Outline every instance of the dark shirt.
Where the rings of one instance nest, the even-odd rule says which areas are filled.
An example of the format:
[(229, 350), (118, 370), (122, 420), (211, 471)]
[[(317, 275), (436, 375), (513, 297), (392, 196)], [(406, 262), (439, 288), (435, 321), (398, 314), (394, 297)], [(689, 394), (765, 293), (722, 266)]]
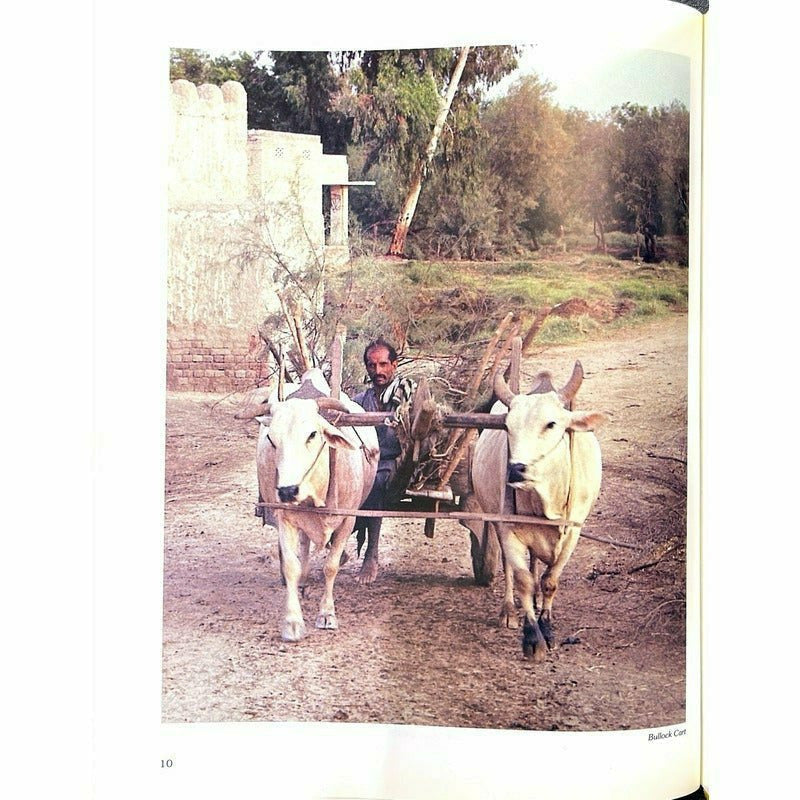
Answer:
[[(379, 394), (374, 385), (352, 398), (368, 412), (385, 411), (390, 414), (395, 414), (402, 403), (408, 401), (413, 393), (414, 385), (410, 379), (397, 377), (390, 385)], [(378, 425), (376, 429), (380, 452), (380, 462), (392, 461), (401, 455), (402, 449), (394, 428), (384, 425)]]

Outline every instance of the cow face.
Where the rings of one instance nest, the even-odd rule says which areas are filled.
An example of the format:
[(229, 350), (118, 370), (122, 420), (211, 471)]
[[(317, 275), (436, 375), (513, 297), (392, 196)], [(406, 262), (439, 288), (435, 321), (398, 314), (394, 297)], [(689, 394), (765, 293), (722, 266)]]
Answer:
[(313, 400), (295, 399), (273, 405), (269, 428), (263, 431), (267, 455), (275, 466), (276, 480), (275, 484), (278, 500), (297, 504), (309, 504), (319, 507), (324, 506), (330, 477), (329, 447), (352, 449), (358, 449), (359, 444), (351, 440), (347, 431), (341, 431), (319, 416), (317, 403)]
[(568, 431), (592, 431), (608, 417), (604, 414), (593, 412), (572, 412), (564, 408), (562, 400), (555, 391), (541, 394), (525, 395), (515, 395), (511, 398), (506, 423), (509, 447), (508, 483), (517, 488), (526, 489), (547, 478), (556, 460), (563, 461), (557, 457), (568, 448)]

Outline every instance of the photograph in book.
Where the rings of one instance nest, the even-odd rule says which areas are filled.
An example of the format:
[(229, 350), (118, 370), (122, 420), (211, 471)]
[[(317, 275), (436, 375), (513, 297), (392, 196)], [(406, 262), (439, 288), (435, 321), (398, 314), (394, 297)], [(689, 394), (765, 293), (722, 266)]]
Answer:
[(345, 51), (171, 51), (168, 208), (166, 453), (162, 721), (167, 723), (275, 721), (401, 724), (491, 729), (610, 731), (679, 725), (686, 719), (687, 489), (689, 391), (690, 177), (689, 58), (671, 52), (642, 48), (581, 56), (542, 44)]

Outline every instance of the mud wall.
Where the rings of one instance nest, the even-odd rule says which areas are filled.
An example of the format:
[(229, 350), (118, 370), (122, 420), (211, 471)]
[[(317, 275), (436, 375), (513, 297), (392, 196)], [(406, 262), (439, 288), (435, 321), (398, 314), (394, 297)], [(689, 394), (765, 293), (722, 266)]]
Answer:
[(343, 157), (323, 155), (319, 137), (272, 131), (247, 131), (247, 95), (240, 83), (229, 82), (220, 87), (179, 80), (172, 83), (168, 166), (167, 389), (221, 392), (246, 389), (258, 383), (266, 374), (257, 326), (278, 307), (277, 291), (291, 285), (291, 276), (304, 277), (320, 267), (325, 256), (322, 191), (332, 172), (347, 181), (347, 167)]

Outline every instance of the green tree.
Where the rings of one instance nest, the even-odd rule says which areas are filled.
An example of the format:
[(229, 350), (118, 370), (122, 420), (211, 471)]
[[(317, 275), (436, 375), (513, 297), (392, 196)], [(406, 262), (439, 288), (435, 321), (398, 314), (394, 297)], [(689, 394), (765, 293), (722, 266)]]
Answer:
[(499, 178), (497, 203), (501, 213), (501, 235), (507, 247), (512, 247), (522, 232), (536, 249), (539, 245), (538, 238), (542, 232), (559, 224), (564, 215), (565, 201), (560, 188), (566, 176), (570, 141), (564, 126), (563, 112), (554, 105), (551, 99), (554, 86), (535, 75), (527, 75), (515, 83), (507, 95), (493, 102), (486, 112), (484, 122), (490, 143), (487, 155), (489, 168)]
[(572, 108), (564, 115), (564, 126), (571, 143), (563, 189), (568, 198), (568, 217), (590, 224), (599, 250), (607, 252), (606, 231), (613, 227), (615, 205), (611, 177), (612, 140), (613, 130), (608, 120), (592, 118), (587, 112)]
[(689, 195), (689, 161), (690, 131), (688, 110), (681, 103), (675, 102), (667, 106), (662, 106), (653, 112), (658, 124), (657, 146), (659, 155), (657, 162), (661, 181), (660, 194), (663, 205), (661, 211), (664, 233), (684, 235), (688, 233)]
[(338, 107), (338, 100), (343, 90), (344, 80), (335, 68), (331, 53), (321, 52), (270, 51), (271, 92), (264, 98), (276, 120), (270, 127), (278, 130), (319, 135), (321, 140), (324, 152), (332, 154), (346, 154), (351, 138), (353, 123), (352, 117)]
[(342, 94), (340, 107), (352, 116), (354, 121), (354, 140), (363, 148), (365, 173), (377, 167), (404, 176), (405, 193), (400, 214), (391, 248), (393, 252), (402, 252), (406, 233), (418, 201), (422, 184), (432, 171), (441, 170), (445, 172), (460, 166), (465, 154), (472, 152), (479, 125), (478, 110), (486, 90), (516, 66), (518, 49), (510, 47), (479, 47), (452, 49), (377, 51), (341, 54), (339, 60), (349, 81), (349, 91)]
[[(641, 234), (687, 233), (688, 227), (689, 163), (689, 141), (688, 112), (680, 103), (651, 109), (638, 105), (628, 103), (612, 109), (611, 118), (614, 130), (612, 148), (612, 175), (614, 194), (619, 217), (628, 230)], [(654, 253), (647, 251), (645, 256), (654, 257)]]

